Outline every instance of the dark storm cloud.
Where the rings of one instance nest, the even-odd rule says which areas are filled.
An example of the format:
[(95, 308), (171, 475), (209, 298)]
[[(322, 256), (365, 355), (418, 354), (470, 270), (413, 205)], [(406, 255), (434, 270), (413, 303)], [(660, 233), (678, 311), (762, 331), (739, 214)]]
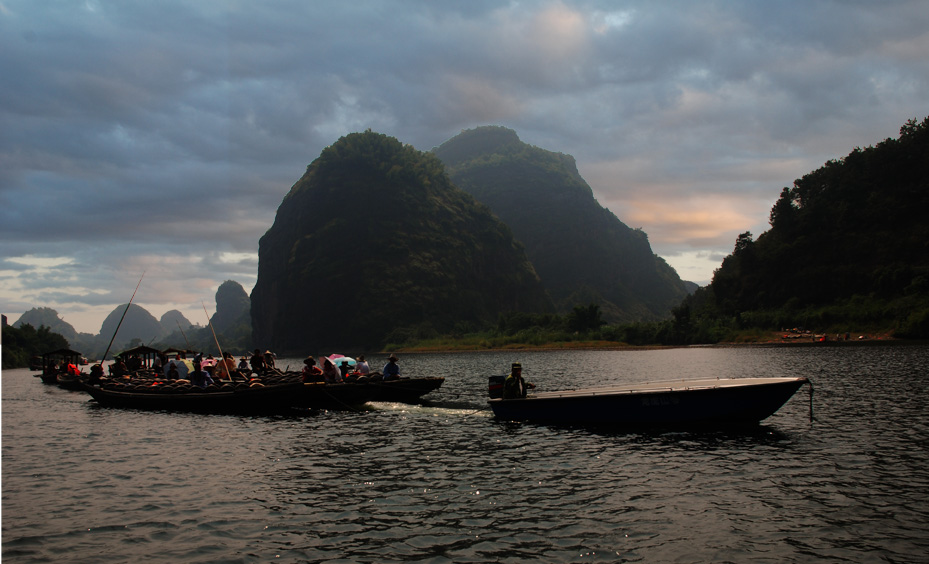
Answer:
[(52, 3), (0, 0), (0, 279), (5, 312), (47, 305), (98, 324), (146, 270), (145, 299), (155, 316), (175, 307), (192, 317), (223, 280), (234, 279), (250, 291), (255, 279), (258, 238), (269, 228), (282, 198), (322, 149), (347, 133), (371, 128), (427, 151), (466, 128), (495, 123), (515, 129), (525, 142), (573, 155), (600, 202), (633, 227), (644, 227), (654, 248), (688, 279), (706, 281), (741, 231), (762, 232), (779, 189), (830, 159), (894, 135), (905, 120), (927, 114), (923, 93), (929, 90), (929, 9), (921, 2), (507, 2), (114, 2)]

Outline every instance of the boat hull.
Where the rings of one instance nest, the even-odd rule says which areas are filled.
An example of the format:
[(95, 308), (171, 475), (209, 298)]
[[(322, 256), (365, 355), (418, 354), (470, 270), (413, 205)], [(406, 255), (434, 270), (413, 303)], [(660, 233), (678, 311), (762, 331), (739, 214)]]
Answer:
[(378, 390), (372, 385), (357, 383), (332, 383), (312, 382), (303, 384), (299, 394), (290, 400), (293, 407), (316, 409), (353, 409), (375, 398)]
[(153, 391), (141, 392), (112, 390), (85, 384), (84, 388), (101, 406), (153, 410), (214, 413), (263, 413), (288, 411), (291, 406), (291, 400), (302, 391), (302, 384), (282, 384), (271, 386), (242, 387), (229, 390), (205, 391)]
[(377, 394), (373, 401), (404, 403), (417, 403), (423, 396), (440, 388), (445, 381), (445, 377), (425, 377), (423, 378), (404, 378), (379, 382), (374, 384), (377, 388)]
[(359, 382), (331, 383), (313, 382), (304, 384), (304, 388), (295, 404), (296, 407), (333, 409), (346, 408), (353, 408), (370, 401), (408, 403), (420, 401), (421, 397), (439, 388), (444, 382), (444, 377), (427, 377), (425, 378), (406, 378), (384, 382), (376, 380)]
[(501, 420), (633, 426), (672, 426), (702, 424), (746, 424), (757, 423), (772, 415), (788, 401), (802, 385), (809, 383), (807, 378), (745, 378), (741, 379), (698, 380), (641, 384), (623, 387), (539, 393), (522, 399), (491, 399), (490, 404), (495, 416)]

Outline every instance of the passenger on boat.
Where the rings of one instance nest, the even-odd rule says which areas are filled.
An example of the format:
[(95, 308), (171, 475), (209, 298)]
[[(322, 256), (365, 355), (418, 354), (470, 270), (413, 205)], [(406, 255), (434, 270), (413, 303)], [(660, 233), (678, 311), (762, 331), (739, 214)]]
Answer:
[(222, 360), (215, 364), (213, 368), (213, 375), (219, 379), (228, 379), (232, 380), (236, 376), (240, 375), (236, 367), (235, 361), (231, 354), (232, 353), (224, 352)]
[(103, 367), (100, 363), (96, 363), (90, 367), (90, 376), (88, 382), (91, 385), (99, 384), (104, 375)]
[(360, 376), (368, 376), (370, 373), (370, 369), (369, 365), (365, 359), (364, 355), (360, 355), (357, 359), (356, 364), (356, 370)]
[(264, 354), (264, 362), (266, 367), (270, 369), (275, 368), (275, 356), (270, 350), (266, 350)]
[(317, 382), (324, 381), (323, 372), (316, 364), (315, 358), (309, 355), (304, 361), (305, 366), (302, 370), (302, 380), (304, 383), (309, 382)]
[(400, 378), (400, 369), (397, 364), (398, 358), (393, 353), (388, 357), (388, 361), (385, 365), (382, 371), (383, 375), (383, 381), (392, 380)]
[(180, 379), (180, 374), (176, 364), (173, 360), (169, 365), (166, 378), (169, 380), (176, 380)]
[(343, 380), (351, 373), (351, 368), (348, 361), (344, 360), (340, 363), (339, 370)]
[(212, 375), (216, 374), (214, 373), (217, 362), (212, 354), (208, 354), (207, 359), (203, 360), (201, 364), (203, 370), (205, 370)]
[(194, 371), (189, 375), (189, 379), (192, 385), (197, 386), (201, 388), (205, 388), (209, 385), (214, 383), (213, 379), (207, 371), (202, 369), (198, 371)]
[(238, 367), (239, 371), (244, 373), (250, 370), (250, 365), (249, 367), (248, 359), (246, 356), (242, 356), (239, 362)]
[(164, 364), (164, 360), (161, 354), (156, 354), (153, 361), (152, 368), (156, 373), (162, 373)]
[(325, 357), (323, 364), (322, 374), (326, 383), (337, 383), (342, 382), (342, 377), (339, 370), (328, 357)]
[(522, 376), (522, 368), (520, 362), (514, 362), (511, 367), (511, 373), (504, 382), (502, 399), (506, 399), (525, 398), (527, 394), (527, 390), (535, 388), (534, 384), (525, 381)]
[(128, 369), (126, 364), (121, 357), (117, 357), (116, 361), (111, 367), (111, 372), (114, 377), (120, 378), (128, 374)]
[(265, 357), (257, 347), (250, 359), (250, 364), (252, 372), (258, 373), (265, 369)]
[(126, 364), (129, 371), (136, 371), (142, 368), (142, 360), (136, 354), (131, 355)]

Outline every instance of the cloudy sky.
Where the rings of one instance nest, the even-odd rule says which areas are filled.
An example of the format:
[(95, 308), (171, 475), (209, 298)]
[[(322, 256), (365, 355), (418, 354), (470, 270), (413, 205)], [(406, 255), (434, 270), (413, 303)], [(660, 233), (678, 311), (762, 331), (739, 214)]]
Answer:
[(510, 126), (527, 143), (573, 156), (599, 202), (629, 226), (644, 228), (654, 249), (686, 279), (706, 284), (741, 232), (764, 233), (770, 209), (783, 187), (827, 161), (894, 136), (908, 119), (929, 116), (929, 3), (922, 1), (514, 1), (170, 0), (0, 1), (0, 309), (12, 323), (31, 307), (52, 307), (79, 331), (97, 333), (107, 313), (128, 299), (145, 271), (135, 302), (157, 316), (178, 308), (194, 323), (205, 325), (219, 283), (234, 279), (250, 292), (256, 280), (258, 239), (271, 225), (283, 196), (324, 148), (348, 133), (372, 129), (427, 151), (468, 128), (486, 125)]

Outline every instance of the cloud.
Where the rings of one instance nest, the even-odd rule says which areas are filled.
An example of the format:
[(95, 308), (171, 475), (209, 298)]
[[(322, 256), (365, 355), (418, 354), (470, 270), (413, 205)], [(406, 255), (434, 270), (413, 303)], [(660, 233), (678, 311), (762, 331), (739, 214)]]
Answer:
[[(929, 76), (929, 11), (920, 1), (734, 3), (571, 0), (537, 2), (285, 1), (262, 4), (235, 1), (38, 3), (27, 0), (3, 0), (0, 9), (0, 301), (10, 314), (38, 306), (54, 307), (80, 331), (96, 331), (106, 314), (125, 299), (147, 267), (144, 301), (155, 315), (178, 308), (193, 321), (224, 280), (234, 279), (250, 290), (256, 276), (258, 238), (269, 228), (283, 196), (321, 150), (345, 134), (371, 128), (428, 151), (466, 128), (495, 123), (515, 129), (525, 142), (573, 155), (600, 202), (626, 223), (645, 230), (654, 249), (688, 278), (706, 282), (741, 232), (761, 233), (781, 188), (832, 159), (895, 135), (907, 118), (924, 118)], [(23, 257), (69, 258), (49, 271), (23, 262)]]

